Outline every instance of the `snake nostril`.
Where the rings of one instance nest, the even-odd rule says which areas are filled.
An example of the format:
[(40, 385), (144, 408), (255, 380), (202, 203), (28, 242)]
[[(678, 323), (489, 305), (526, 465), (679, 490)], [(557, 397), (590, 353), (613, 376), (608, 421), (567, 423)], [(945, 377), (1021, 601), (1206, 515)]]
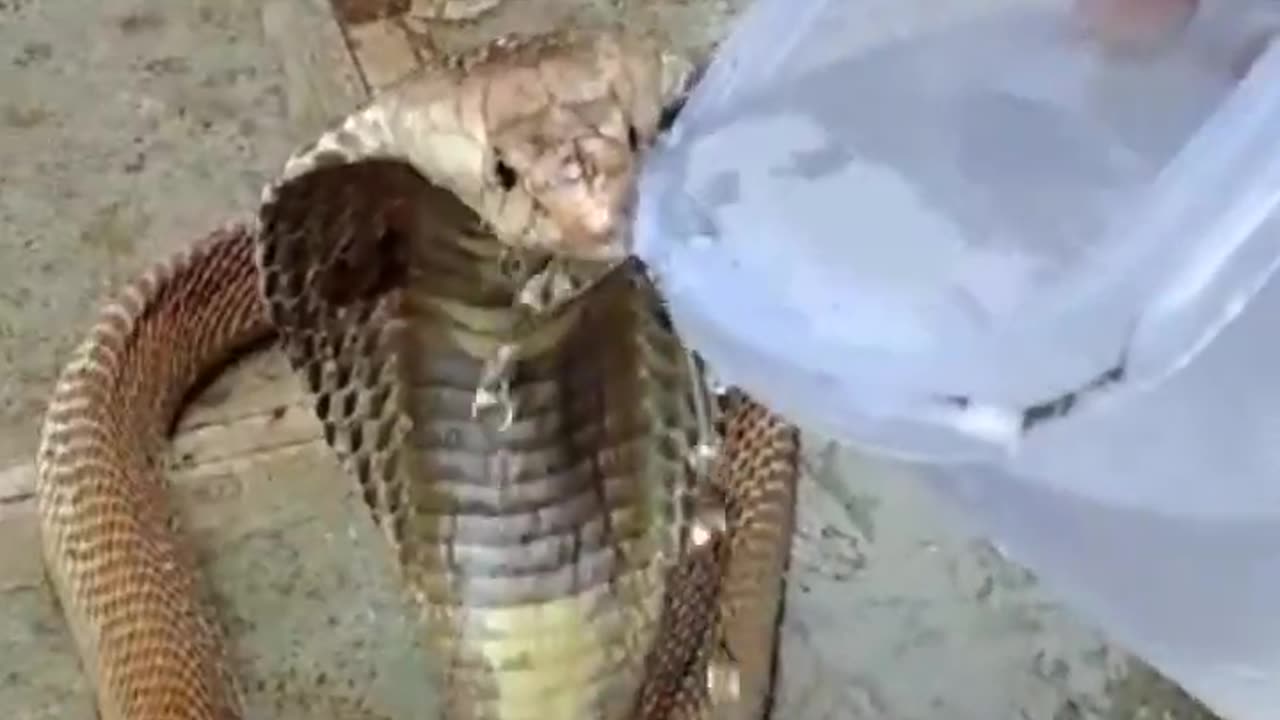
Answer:
[(514, 188), (517, 182), (518, 178), (516, 171), (508, 163), (501, 159), (496, 159), (494, 165), (494, 174), (503, 190), (509, 191)]

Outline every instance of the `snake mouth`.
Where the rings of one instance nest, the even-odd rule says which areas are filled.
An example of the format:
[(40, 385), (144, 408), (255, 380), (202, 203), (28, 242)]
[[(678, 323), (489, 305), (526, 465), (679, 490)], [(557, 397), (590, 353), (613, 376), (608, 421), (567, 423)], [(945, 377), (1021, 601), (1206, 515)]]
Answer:
[(573, 207), (544, 199), (539, 204), (558, 231), (537, 243), (551, 253), (582, 261), (617, 262), (629, 256), (628, 241), (631, 202), (615, 195), (603, 201), (587, 202), (580, 201)]
[(615, 229), (608, 232), (592, 233), (572, 233), (565, 236), (557, 249), (576, 260), (606, 263), (616, 263), (626, 259), (629, 253), (621, 233)]

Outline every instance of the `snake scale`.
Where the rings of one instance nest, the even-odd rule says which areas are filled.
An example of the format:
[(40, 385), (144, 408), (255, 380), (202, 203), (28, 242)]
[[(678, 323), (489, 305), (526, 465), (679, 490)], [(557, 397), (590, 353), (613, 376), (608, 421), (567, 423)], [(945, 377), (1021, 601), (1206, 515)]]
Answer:
[(169, 431), (191, 388), (253, 343), (274, 336), (290, 361), (337, 456), (388, 542), (425, 644), (442, 660), (440, 677), (428, 678), (448, 719), (760, 717), (769, 714), (778, 618), (793, 521), (799, 445), (797, 430), (737, 390), (712, 391), (669, 323), (657, 290), (625, 250), (625, 228), (638, 158), (662, 130), (663, 116), (689, 84), (689, 69), (645, 42), (615, 34), (508, 37), (387, 90), (289, 160), (280, 179), (266, 189), (257, 216), (222, 228), (131, 282), (105, 308), (57, 382), (42, 430), (37, 495), (46, 565), (105, 720), (227, 720), (246, 716), (224, 634), (203, 597), (193, 553), (175, 520), (162, 467)]

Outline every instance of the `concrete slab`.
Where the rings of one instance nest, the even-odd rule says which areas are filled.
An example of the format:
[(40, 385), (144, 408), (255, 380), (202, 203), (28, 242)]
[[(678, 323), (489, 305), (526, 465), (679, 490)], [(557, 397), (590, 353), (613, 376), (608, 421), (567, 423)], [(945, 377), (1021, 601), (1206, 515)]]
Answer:
[[(0, 0), (0, 342), (0, 704), (17, 718), (77, 720), (94, 716), (71, 646), (39, 565), (30, 495), (36, 423), (49, 386), (105, 290), (233, 212), (248, 210), (293, 147), (411, 65), (507, 30), (622, 21), (686, 49), (706, 48), (743, 0), (512, 0), (481, 22), (448, 26), (413, 19), (408, 0), (340, 0), (340, 27), (324, 0), (196, 0), (190, 3), (117, 0), (88, 5), (67, 0)], [(846, 450), (815, 444), (810, 448), (785, 626), (781, 718), (890, 718), (897, 720), (1135, 718), (1211, 718), (1183, 694), (1089, 630), (1041, 593), (1030, 575), (1007, 563), (915, 483)], [(176, 494), (197, 544), (259, 717), (279, 718), (413, 718), (424, 710), (417, 679), (429, 665), (401, 611), (380, 540), (326, 448), (279, 356), (267, 352), (234, 368), (202, 393), (182, 420), (169, 463)]]

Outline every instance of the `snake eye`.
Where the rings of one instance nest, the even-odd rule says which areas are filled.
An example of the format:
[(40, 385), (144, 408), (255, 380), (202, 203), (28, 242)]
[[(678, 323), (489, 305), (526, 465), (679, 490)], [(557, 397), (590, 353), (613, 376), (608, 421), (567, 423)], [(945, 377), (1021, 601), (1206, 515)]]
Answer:
[(629, 125), (627, 132), (627, 139), (631, 150), (634, 151), (638, 149), (639, 145), (639, 137), (637, 129), (634, 125)]
[(497, 158), (494, 164), (494, 174), (503, 189), (509, 191), (515, 187), (517, 179), (517, 173), (511, 166), (500, 158)]

